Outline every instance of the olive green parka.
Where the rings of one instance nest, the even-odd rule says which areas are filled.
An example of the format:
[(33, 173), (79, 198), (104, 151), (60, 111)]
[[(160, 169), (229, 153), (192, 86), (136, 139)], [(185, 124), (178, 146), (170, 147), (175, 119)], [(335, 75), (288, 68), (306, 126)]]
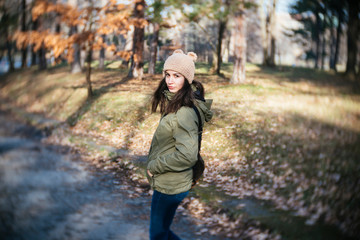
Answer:
[[(198, 148), (198, 118), (193, 108), (183, 106), (175, 113), (171, 113), (162, 117), (158, 126), (154, 134), (149, 152), (147, 164), (147, 168), (153, 176), (151, 178), (147, 173), (147, 177), (152, 188), (157, 191), (167, 194), (178, 194), (190, 190), (192, 185), (192, 167), (197, 160)], [(200, 112), (202, 124), (206, 121), (207, 122), (212, 118), (213, 114), (210, 109), (211, 105), (211, 100), (202, 101), (196, 100), (196, 106)], [(166, 90), (164, 93), (169, 100), (174, 95)]]

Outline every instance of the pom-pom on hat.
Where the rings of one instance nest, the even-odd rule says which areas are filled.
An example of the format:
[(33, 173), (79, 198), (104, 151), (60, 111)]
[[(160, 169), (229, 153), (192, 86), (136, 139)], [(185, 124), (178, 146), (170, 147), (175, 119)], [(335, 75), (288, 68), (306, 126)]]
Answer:
[(195, 64), (194, 62), (196, 61), (197, 57), (196, 53), (192, 52), (188, 52), (187, 55), (180, 49), (174, 51), (172, 55), (168, 57), (164, 64), (163, 71), (164, 76), (166, 70), (170, 70), (175, 71), (181, 74), (188, 80), (189, 84), (191, 84), (194, 79), (195, 69)]

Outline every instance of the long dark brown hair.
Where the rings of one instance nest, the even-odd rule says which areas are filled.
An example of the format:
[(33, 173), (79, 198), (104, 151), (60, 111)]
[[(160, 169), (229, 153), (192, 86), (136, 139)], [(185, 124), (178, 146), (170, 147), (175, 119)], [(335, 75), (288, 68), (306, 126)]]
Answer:
[(163, 91), (168, 90), (165, 78), (163, 78), (160, 83), (158, 87), (154, 93), (152, 99), (152, 109), (151, 107), (152, 112), (156, 112), (158, 105), (160, 109), (160, 113), (164, 115), (164, 114), (175, 113), (183, 106), (194, 107), (195, 95), (199, 95), (203, 99), (205, 94), (203, 85), (199, 82), (193, 79), (192, 85), (196, 86), (196, 91), (193, 90), (187, 79), (185, 79), (183, 87), (178, 91), (170, 101), (168, 101)]

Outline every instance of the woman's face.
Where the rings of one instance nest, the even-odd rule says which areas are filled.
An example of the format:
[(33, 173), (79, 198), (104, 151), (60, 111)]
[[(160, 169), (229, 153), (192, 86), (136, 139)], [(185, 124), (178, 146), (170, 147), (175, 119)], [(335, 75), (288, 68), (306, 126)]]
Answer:
[(185, 77), (179, 73), (171, 70), (167, 70), (165, 73), (165, 78), (167, 86), (170, 92), (175, 93), (179, 91), (183, 86), (184, 85)]

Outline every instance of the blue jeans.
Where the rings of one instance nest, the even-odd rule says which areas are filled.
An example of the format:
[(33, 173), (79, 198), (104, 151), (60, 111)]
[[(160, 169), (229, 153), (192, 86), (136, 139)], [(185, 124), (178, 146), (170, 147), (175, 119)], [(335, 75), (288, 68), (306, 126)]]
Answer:
[(150, 227), (150, 240), (179, 240), (181, 239), (170, 230), (170, 226), (172, 222), (175, 215), (177, 209), (182, 200), (188, 195), (189, 191), (185, 192), (179, 194), (171, 195), (164, 194), (154, 190), (151, 206)]

